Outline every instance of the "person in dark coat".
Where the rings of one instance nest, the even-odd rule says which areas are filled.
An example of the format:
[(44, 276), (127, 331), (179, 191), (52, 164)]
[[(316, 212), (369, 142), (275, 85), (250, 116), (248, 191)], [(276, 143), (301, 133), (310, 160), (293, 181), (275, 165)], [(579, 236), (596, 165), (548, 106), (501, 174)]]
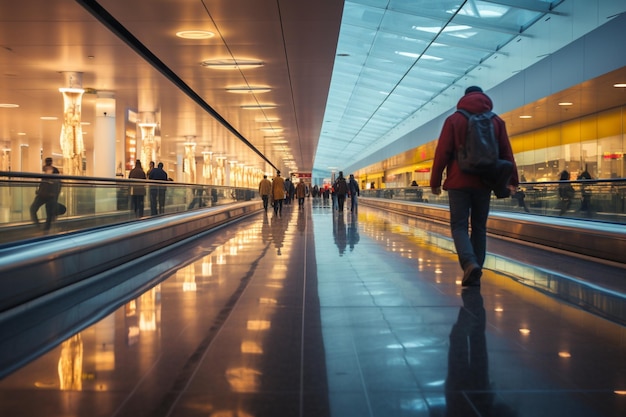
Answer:
[(358, 183), (355, 179), (353, 174), (350, 174), (348, 182), (348, 189), (351, 199), (351, 211), (355, 213), (358, 209), (358, 198), (360, 195), (360, 191)]
[[(166, 187), (162, 186), (158, 186), (150, 185), (150, 193), (151, 215), (162, 214), (164, 213), (166, 193)], [(156, 168), (151, 169), (148, 175), (148, 179), (153, 180), (168, 181), (168, 177), (167, 173), (163, 169), (164, 164), (161, 162), (159, 162)]]
[[(42, 178), (41, 182), (36, 192), (36, 195), (30, 207), (30, 213), (31, 219), (36, 226), (39, 227), (39, 220), (37, 214), (39, 208), (43, 205), (45, 205), (46, 219), (44, 226), (44, 231), (49, 231), (51, 227), (51, 224), (57, 214), (58, 201), (61, 185), (59, 180), (47, 178)], [(45, 159), (45, 164), (41, 170), (46, 174), (58, 174), (60, 173), (58, 169), (52, 165), (53, 159), (49, 157)]]
[(345, 200), (346, 196), (348, 192), (348, 186), (345, 178), (342, 171), (340, 171), (333, 187), (336, 195), (338, 208), (338, 212), (343, 212)]
[[(143, 184), (131, 185), (131, 197), (132, 207), (137, 218), (143, 217), (144, 213), (144, 203), (146, 191), (145, 190), (145, 186)], [(136, 179), (146, 179), (146, 175), (142, 168), (141, 160), (137, 160), (134, 168), (129, 172), (129, 178)]]

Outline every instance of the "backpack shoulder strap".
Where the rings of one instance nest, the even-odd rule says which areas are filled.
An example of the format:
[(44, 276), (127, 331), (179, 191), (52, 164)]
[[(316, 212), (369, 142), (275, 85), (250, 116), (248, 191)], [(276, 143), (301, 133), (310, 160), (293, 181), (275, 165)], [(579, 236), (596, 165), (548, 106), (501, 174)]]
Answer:
[(481, 114), (486, 116), (490, 119), (497, 115), (492, 111), (487, 111), (480, 113), (471, 113), (463, 109), (457, 109), (457, 112), (462, 114), (463, 115), (468, 119), (473, 115), (477, 114)]
[(467, 111), (463, 109), (457, 109), (457, 112), (462, 114), (463, 115), (468, 119), (469, 119), (471, 115), (472, 114)]

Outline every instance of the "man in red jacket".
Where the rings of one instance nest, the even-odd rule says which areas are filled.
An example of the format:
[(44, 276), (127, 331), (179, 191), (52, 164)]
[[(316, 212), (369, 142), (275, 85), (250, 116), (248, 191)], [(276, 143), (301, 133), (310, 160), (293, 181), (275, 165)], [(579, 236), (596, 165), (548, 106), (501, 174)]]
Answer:
[[(448, 192), (450, 211), (451, 232), (460, 264), (464, 272), (462, 286), (479, 286), (486, 252), (486, 223), (488, 218), (491, 195), (491, 188), (485, 184), (479, 175), (468, 174), (461, 171), (456, 161), (456, 152), (460, 144), (464, 144), (467, 131), (467, 117), (456, 111), (445, 120), (436, 148), (430, 182), (432, 193), (436, 195), (441, 194), (441, 185), (443, 172), (446, 168), (446, 179), (442, 188)], [(519, 181), (513, 154), (504, 121), (495, 115), (492, 120), (499, 147), (499, 158), (512, 162), (513, 170), (509, 184), (512, 193), (516, 189)], [(464, 95), (457, 104), (457, 109), (463, 109), (470, 113), (481, 113), (493, 110), (493, 103), (480, 87), (473, 86), (467, 88)], [(471, 222), (471, 236), (468, 232), (468, 222)]]

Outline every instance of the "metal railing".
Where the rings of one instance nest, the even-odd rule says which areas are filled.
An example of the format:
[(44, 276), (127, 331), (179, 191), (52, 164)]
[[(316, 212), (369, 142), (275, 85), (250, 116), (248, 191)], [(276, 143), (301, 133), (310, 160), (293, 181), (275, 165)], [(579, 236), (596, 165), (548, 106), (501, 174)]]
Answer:
[[(533, 215), (550, 216), (577, 219), (582, 219), (620, 224), (626, 224), (626, 179), (583, 180), (544, 182), (528, 182), (520, 184), (519, 192), (509, 198), (497, 199), (493, 196), (491, 211), (526, 213)], [(390, 199), (429, 204), (448, 205), (447, 193), (443, 191), (441, 195), (435, 195), (430, 192), (430, 188), (422, 187), (408, 187), (404, 188), (389, 188), (360, 191), (363, 197)], [(567, 186), (571, 186), (570, 198), (565, 198)]]
[[(177, 213), (222, 205), (259, 198), (256, 190), (233, 187), (179, 183), (168, 181), (137, 180), (120, 178), (116, 179), (21, 173), (0, 171), (0, 245), (47, 235), (57, 235), (86, 229), (136, 221), (159, 215)], [(39, 198), (40, 207), (33, 206), (42, 183), (60, 184), (60, 189), (56, 196)], [(134, 200), (142, 200), (135, 194), (143, 194), (143, 212), (135, 209)], [(49, 213), (52, 220), (47, 231), (46, 219)], [(35, 224), (31, 207), (39, 223)], [(164, 203), (161, 209), (160, 202)]]

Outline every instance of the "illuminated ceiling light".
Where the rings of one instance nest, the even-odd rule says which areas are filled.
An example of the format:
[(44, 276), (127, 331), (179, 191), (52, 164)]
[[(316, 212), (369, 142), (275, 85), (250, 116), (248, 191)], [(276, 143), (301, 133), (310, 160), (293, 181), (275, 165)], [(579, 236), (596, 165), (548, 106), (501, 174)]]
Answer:
[(228, 88), (227, 86), (226, 91), (231, 93), (240, 94), (263, 93), (270, 92), (271, 88), (264, 86), (233, 86)]
[(520, 115), (519, 118), (522, 119), (530, 119), (534, 116), (528, 115)]
[(6, 103), (0, 103), (0, 108), (18, 108), (19, 106), (18, 104)]
[(41, 116), (40, 119), (41, 120), (51, 121), (58, 120), (58, 117), (52, 116)]
[(256, 117), (255, 122), (262, 123), (271, 123), (280, 121), (280, 118), (276, 117), (268, 117), (266, 118), (257, 118)]
[(261, 131), (270, 133), (273, 132), (281, 132), (285, 129), (278, 127), (276, 128), (262, 128), (260, 129)]
[(558, 105), (561, 106), (571, 106), (574, 104), (571, 102), (559, 102)]
[(617, 83), (613, 85), (613, 87), (620, 88), (626, 88), (626, 83)]
[(395, 54), (402, 56), (408, 57), (414, 59), (421, 58), (419, 59), (425, 60), (438, 61), (442, 61), (443, 59), (444, 58), (437, 57), (430, 55), (421, 54), (421, 55), (416, 53), (399, 51), (395, 51)]
[(265, 64), (263, 61), (248, 59), (209, 59), (201, 62), (201, 65), (208, 68), (228, 70), (241, 69), (256, 68), (261, 67)]
[(256, 110), (271, 109), (276, 108), (276, 104), (265, 103), (267, 104), (257, 104), (245, 105), (241, 105), (240, 108), (246, 110)]
[(569, 352), (562, 351), (558, 353), (558, 356), (562, 358), (571, 358), (571, 353)]
[(497, 18), (501, 17), (511, 9), (505, 6), (493, 5), (474, 5), (473, 3), (472, 7), (465, 7), (459, 11), (459, 14), (462, 15), (483, 18)]
[(411, 58), (416, 59), (421, 55), (417, 53), (408, 52), (396, 51), (393, 52), (398, 55), (407, 57)]
[(215, 33), (209, 31), (201, 30), (186, 30), (184, 31), (180, 31), (176, 33), (176, 36), (181, 38), (188, 39), (193, 39), (197, 40), (202, 39), (207, 39), (211, 38), (215, 36)]
[(530, 329), (524, 328), (520, 328), (519, 331), (522, 335), (529, 335), (531, 333)]

